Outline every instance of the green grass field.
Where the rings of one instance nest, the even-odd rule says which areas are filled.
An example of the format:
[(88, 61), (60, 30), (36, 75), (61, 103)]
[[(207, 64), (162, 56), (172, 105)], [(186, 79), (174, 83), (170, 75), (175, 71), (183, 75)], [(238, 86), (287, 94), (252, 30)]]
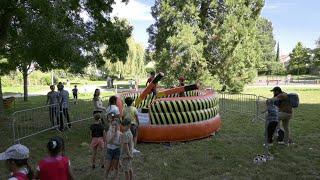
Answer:
[[(170, 149), (161, 144), (143, 143), (138, 145), (138, 149), (142, 152), (141, 156), (135, 157), (134, 162), (134, 173), (135, 179), (320, 179), (320, 136), (319, 132), (320, 126), (319, 118), (320, 106), (320, 88), (286, 88), (285, 92), (297, 92), (300, 97), (300, 107), (295, 110), (293, 119), (290, 123), (292, 138), (296, 144), (288, 147), (278, 145), (271, 147), (271, 152), (276, 159), (265, 164), (259, 165), (253, 164), (253, 159), (256, 155), (264, 153), (263, 143), (264, 121), (258, 121), (251, 122), (252, 116), (239, 114), (234, 112), (226, 112), (222, 114), (222, 118), (223, 124), (221, 130), (214, 136), (206, 139), (188, 142), (175, 143)], [(22, 143), (27, 145), (31, 150), (31, 162), (34, 166), (46, 154), (45, 145), (49, 138), (55, 135), (60, 135), (64, 137), (66, 141), (66, 155), (71, 158), (75, 173), (78, 179), (103, 179), (103, 171), (98, 168), (95, 170), (90, 170), (90, 153), (89, 149), (83, 142), (89, 143), (89, 134), (88, 127), (91, 121), (83, 121), (85, 122), (74, 124), (72, 129), (62, 134), (55, 131), (47, 132), (22, 141)], [(247, 87), (244, 93), (250, 93), (268, 97), (272, 96), (270, 88), (253, 88)], [(29, 103), (35, 106), (42, 103), (44, 97), (31, 97)], [(1, 137), (10, 136), (9, 129), (3, 128), (5, 122), (1, 122)], [(0, 169), (0, 175), (6, 174), (2, 162)], [(0, 152), (5, 149), (4, 143), (0, 143)], [(124, 178), (123, 172), (120, 179)]]

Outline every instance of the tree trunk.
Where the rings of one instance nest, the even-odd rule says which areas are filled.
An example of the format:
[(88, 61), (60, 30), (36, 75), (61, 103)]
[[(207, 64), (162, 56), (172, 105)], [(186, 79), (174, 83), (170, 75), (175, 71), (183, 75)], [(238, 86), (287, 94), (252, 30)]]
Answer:
[(23, 73), (22, 71), (23, 76), (24, 90), (24, 101), (28, 101), (28, 74), (27, 70), (28, 71), (26, 67), (23, 67)]
[(1, 121), (4, 117), (4, 110), (3, 97), (2, 88), (1, 79), (1, 75), (0, 78), (0, 119)]

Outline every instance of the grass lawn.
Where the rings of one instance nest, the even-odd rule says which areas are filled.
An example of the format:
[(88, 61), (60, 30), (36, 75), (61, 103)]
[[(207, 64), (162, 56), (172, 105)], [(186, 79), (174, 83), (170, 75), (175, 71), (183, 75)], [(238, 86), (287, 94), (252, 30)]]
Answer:
[[(264, 128), (264, 122), (260, 121), (251, 122), (251, 116), (230, 112), (222, 114), (223, 125), (219, 133), (210, 138), (196, 141), (181, 143), (175, 143), (170, 149), (161, 144), (143, 143), (138, 145), (138, 149), (142, 152), (141, 156), (135, 157), (134, 162), (134, 173), (135, 179), (320, 179), (320, 135), (319, 131), (320, 127), (319, 117), (320, 107), (320, 88), (286, 88), (285, 92), (297, 92), (300, 97), (300, 107), (294, 110), (294, 118), (291, 122), (291, 132), (295, 145), (287, 147), (276, 145), (270, 149), (275, 158), (274, 160), (262, 165), (257, 165), (253, 164), (253, 158), (258, 154), (262, 154), (264, 150), (262, 145), (264, 140), (263, 136)], [(95, 170), (90, 170), (90, 152), (87, 144), (90, 141), (88, 129), (90, 121), (84, 121), (86, 122), (74, 124), (72, 129), (62, 134), (55, 131), (47, 132), (22, 141), (22, 143), (30, 147), (31, 151), (31, 162), (34, 167), (38, 160), (45, 156), (46, 152), (45, 148), (48, 138), (58, 134), (66, 138), (66, 155), (70, 157), (77, 179), (103, 179), (103, 172), (99, 167)], [(271, 95), (270, 88), (256, 88), (248, 87), (244, 92), (270, 97)], [(33, 104), (42, 103), (43, 97), (32, 97)], [(9, 134), (8, 129), (1, 127), (1, 136), (4, 137)], [(6, 174), (1, 162), (0, 175)], [(7, 148), (0, 142), (0, 152)], [(121, 180), (125, 176), (121, 172)], [(3, 126), (5, 122), (1, 122)]]

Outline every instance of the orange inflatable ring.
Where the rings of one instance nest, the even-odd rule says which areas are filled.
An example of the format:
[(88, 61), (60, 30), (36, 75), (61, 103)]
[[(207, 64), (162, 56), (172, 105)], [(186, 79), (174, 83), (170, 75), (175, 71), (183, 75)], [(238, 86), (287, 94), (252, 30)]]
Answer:
[[(143, 100), (138, 108), (139, 114), (138, 112), (140, 126), (139, 127), (138, 140), (144, 142), (168, 142), (187, 141), (204, 138), (209, 136), (220, 129), (221, 125), (221, 119), (218, 110), (219, 112), (218, 98), (217, 93), (211, 90), (197, 90), (186, 92), (186, 97), (181, 97), (173, 95), (157, 99), (154, 96), (150, 95)], [(125, 104), (124, 103), (124, 99), (131, 96), (134, 100), (139, 97), (141, 92), (132, 91), (134, 92), (127, 92), (116, 95), (119, 97), (117, 104), (121, 112)]]

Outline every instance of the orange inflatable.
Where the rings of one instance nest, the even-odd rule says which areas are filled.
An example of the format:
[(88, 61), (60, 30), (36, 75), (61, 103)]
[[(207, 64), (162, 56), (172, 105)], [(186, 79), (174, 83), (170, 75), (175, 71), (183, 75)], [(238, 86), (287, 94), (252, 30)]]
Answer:
[[(165, 142), (188, 141), (207, 137), (220, 129), (221, 125), (221, 119), (218, 110), (219, 112), (218, 98), (217, 93), (211, 90), (194, 90), (192, 91), (185, 92), (185, 97), (172, 96), (172, 94), (168, 92), (169, 97), (164, 97), (156, 99), (150, 94), (142, 100), (138, 110), (139, 124), (139, 131), (138, 140), (144, 142)], [(123, 102), (126, 97), (131, 97), (135, 100), (140, 96), (141, 92), (125, 92), (127, 93), (117, 94), (119, 100), (118, 105), (121, 112), (123, 107)]]

